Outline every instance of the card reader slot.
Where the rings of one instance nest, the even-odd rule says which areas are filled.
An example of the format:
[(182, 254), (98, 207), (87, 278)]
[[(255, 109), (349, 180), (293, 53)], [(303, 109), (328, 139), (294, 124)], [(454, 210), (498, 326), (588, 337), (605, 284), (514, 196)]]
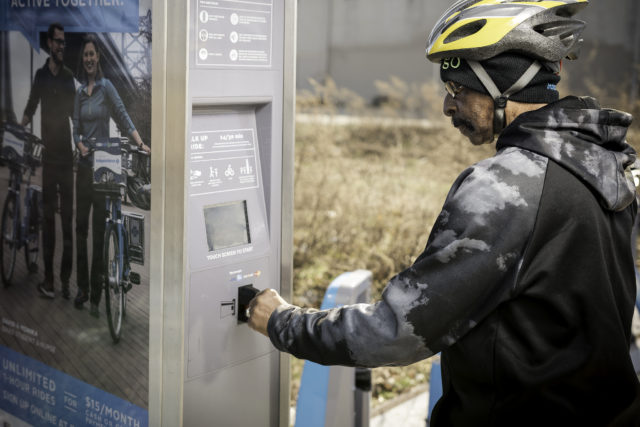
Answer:
[(248, 318), (246, 315), (246, 310), (250, 302), (260, 291), (251, 284), (238, 287), (238, 313), (237, 311), (238, 324), (247, 322)]

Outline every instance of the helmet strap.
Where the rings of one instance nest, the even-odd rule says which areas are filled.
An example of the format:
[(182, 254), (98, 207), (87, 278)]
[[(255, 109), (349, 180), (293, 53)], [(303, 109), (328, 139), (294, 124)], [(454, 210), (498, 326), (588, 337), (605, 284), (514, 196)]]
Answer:
[(494, 134), (498, 134), (506, 127), (506, 119), (505, 110), (509, 97), (526, 87), (536, 75), (542, 66), (540, 62), (535, 60), (517, 81), (509, 88), (505, 91), (501, 92), (484, 68), (478, 61), (467, 60), (472, 70), (476, 75), (494, 101), (494, 111), (493, 130)]

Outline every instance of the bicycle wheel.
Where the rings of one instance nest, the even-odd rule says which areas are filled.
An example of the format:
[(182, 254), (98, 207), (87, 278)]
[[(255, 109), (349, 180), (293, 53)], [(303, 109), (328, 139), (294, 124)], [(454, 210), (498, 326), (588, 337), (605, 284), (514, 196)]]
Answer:
[(35, 273), (38, 269), (38, 263), (40, 243), (40, 233), (41, 225), (40, 212), (38, 204), (38, 193), (34, 192), (31, 197), (29, 209), (29, 217), (27, 221), (28, 226), (27, 231), (27, 235), (25, 241), (25, 260), (29, 273)]
[(122, 283), (122, 273), (120, 270), (120, 260), (121, 256), (119, 248), (119, 240), (116, 228), (108, 225), (105, 233), (106, 237), (103, 257), (104, 255), (105, 298), (107, 318), (111, 336), (114, 343), (118, 343), (121, 334), (124, 311), (124, 302), (125, 294)]
[(18, 227), (17, 220), (19, 216), (19, 207), (17, 203), (15, 193), (9, 193), (5, 201), (2, 214), (2, 218), (0, 226), (0, 253), (2, 260), (0, 266), (0, 270), (3, 282), (6, 287), (10, 286), (14, 270), (18, 245)]

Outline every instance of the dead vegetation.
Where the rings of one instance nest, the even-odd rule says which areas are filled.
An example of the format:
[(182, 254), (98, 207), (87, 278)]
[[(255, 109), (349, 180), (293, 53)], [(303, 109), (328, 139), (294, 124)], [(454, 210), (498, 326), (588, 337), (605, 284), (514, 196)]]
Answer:
[[(492, 154), (493, 147), (472, 148), (442, 117), (425, 122), (418, 120), (381, 120), (391, 114), (380, 110), (367, 110), (357, 95), (329, 84), (317, 85), (315, 94), (300, 94), (298, 101), (299, 112), (317, 119), (297, 121), (296, 127), (295, 203), (294, 224), (294, 304), (319, 308), (327, 286), (334, 278), (345, 271), (368, 269), (374, 273), (373, 299), (379, 298), (381, 290), (392, 276), (410, 265), (424, 248), (432, 225), (456, 176), (469, 165)], [(424, 361), (408, 367), (373, 369), (373, 401), (380, 402), (428, 381), (430, 362)], [(410, 117), (419, 117), (419, 108), (430, 109), (423, 117), (434, 117), (441, 104), (434, 107), (412, 100)], [(302, 366), (302, 361), (294, 361), (292, 399), (296, 398)], [(355, 120), (341, 118), (340, 113), (347, 111), (374, 118)], [(394, 111), (399, 111), (402, 91), (393, 98)], [(390, 94), (392, 86), (391, 82), (385, 93)]]

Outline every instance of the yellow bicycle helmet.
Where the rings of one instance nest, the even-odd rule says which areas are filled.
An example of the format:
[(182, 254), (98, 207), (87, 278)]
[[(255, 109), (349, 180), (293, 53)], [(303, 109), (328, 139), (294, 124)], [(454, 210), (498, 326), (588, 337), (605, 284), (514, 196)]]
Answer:
[[(560, 69), (558, 62), (565, 58), (576, 59), (582, 42), (580, 36), (585, 26), (584, 22), (572, 17), (588, 4), (588, 0), (523, 0), (519, 1), (499, 0), (457, 0), (442, 16), (437, 22), (428, 39), (426, 53), (429, 61), (438, 62), (445, 58), (460, 58), (465, 60), (494, 101), (494, 134), (500, 133), (506, 124), (505, 110), (509, 97), (524, 89), (532, 80), (542, 67), (556, 71)], [(533, 61), (527, 70), (508, 88), (500, 90), (481, 63), (496, 57), (502, 54), (514, 54), (532, 58)]]
[(456, 57), (480, 61), (493, 57), (503, 52), (510, 51), (523, 54), (543, 61), (556, 62), (566, 57), (574, 59), (577, 55), (581, 42), (580, 35), (584, 29), (585, 23), (572, 17), (588, 4), (588, 0), (560, 0), (556, 1), (534, 0), (511, 1), (505, 0), (459, 0), (450, 7), (437, 22), (428, 39), (426, 52), (429, 60), (437, 63), (441, 58)]

